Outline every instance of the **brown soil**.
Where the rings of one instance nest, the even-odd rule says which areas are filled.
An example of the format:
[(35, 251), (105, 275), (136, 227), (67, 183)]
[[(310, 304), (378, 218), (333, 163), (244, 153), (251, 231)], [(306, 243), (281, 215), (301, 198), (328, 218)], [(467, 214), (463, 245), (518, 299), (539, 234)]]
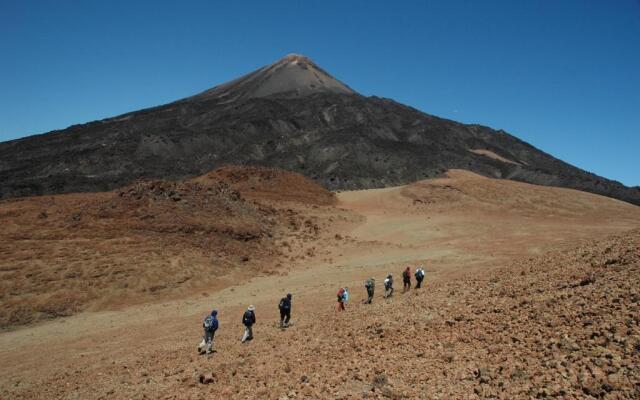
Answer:
[(335, 195), (313, 181), (298, 174), (273, 168), (269, 168), (254, 166), (225, 166), (195, 179), (192, 181), (205, 183), (222, 181), (227, 182), (242, 194), (246, 198), (254, 200), (268, 200), (280, 202), (292, 201), (309, 205), (331, 205), (335, 203)]
[(234, 168), (228, 167), (188, 182), (142, 181), (110, 193), (60, 195), (12, 200), (0, 202), (0, 217), (4, 226), (0, 234), (0, 329), (45, 319), (66, 316), (89, 307), (93, 310), (109, 309), (138, 302), (170, 298), (202, 290), (225, 287), (230, 282), (226, 277), (238, 269), (244, 274), (274, 273), (276, 264), (288, 248), (282, 244), (302, 236), (316, 235), (320, 228), (315, 222), (301, 216), (289, 206), (284, 207), (262, 201), (273, 197), (268, 188), (272, 186), (279, 190), (288, 187), (284, 200), (305, 205), (330, 204), (335, 196), (298, 174), (262, 168)]
[[(236, 279), (231, 286), (175, 292), (160, 303), (133, 304), (113, 311), (90, 311), (0, 334), (0, 397), (5, 398), (426, 398), (639, 398), (640, 310), (639, 306), (640, 230), (640, 208), (622, 202), (585, 193), (482, 178), (462, 171), (451, 171), (449, 177), (396, 188), (340, 193), (334, 206), (286, 202), (278, 208), (275, 226), (297, 234), (286, 238), (272, 238), (280, 267), (258, 259), (255, 268), (272, 268), (280, 272), (253, 277), (236, 268), (222, 274), (220, 279)], [(201, 319), (213, 306), (220, 311), (220, 326), (213, 356), (197, 356)], [(405, 265), (423, 264), (428, 273), (424, 289), (399, 293), (399, 274)], [(293, 326), (282, 332), (277, 326), (277, 300), (287, 292), (294, 293)], [(249, 304), (258, 306), (254, 341), (240, 344), (242, 310)], [(345, 313), (335, 314), (333, 298), (339, 286), (350, 286), (353, 295)], [(370, 275), (379, 278), (375, 302), (370, 307), (359, 303), (364, 297), (363, 280)], [(389, 300), (381, 299), (382, 279), (388, 272), (396, 276), (396, 294)], [(275, 207), (274, 197), (263, 203), (251, 202), (252, 210)], [(12, 238), (15, 246), (3, 248), (3, 255), (11, 255), (21, 242)], [(297, 218), (298, 231), (289, 228), (291, 214)], [(266, 216), (247, 212), (259, 221)], [(206, 184), (195, 180), (186, 185)]]

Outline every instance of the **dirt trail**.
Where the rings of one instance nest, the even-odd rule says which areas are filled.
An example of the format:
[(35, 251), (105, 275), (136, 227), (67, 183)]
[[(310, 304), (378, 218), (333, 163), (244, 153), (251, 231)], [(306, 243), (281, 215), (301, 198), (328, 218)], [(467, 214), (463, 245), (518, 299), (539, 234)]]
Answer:
[[(312, 245), (321, 247), (318, 255), (309, 257), (302, 263), (294, 262), (281, 273), (251, 278), (240, 269), (225, 277), (222, 289), (205, 290), (183, 299), (126, 307), (119, 310), (103, 312), (88, 312), (0, 334), (0, 393), (15, 398), (43, 398), (52, 396), (65, 398), (138, 397), (146, 393), (161, 393), (165, 383), (153, 382), (151, 388), (130, 391), (120, 370), (114, 372), (113, 365), (129, 366), (154, 359), (171, 368), (170, 357), (182, 357), (180, 362), (193, 364), (193, 349), (200, 333), (200, 320), (213, 306), (220, 310), (221, 326), (219, 346), (232, 342), (241, 333), (240, 316), (245, 305), (256, 304), (260, 329), (276, 338), (279, 333), (274, 325), (277, 299), (288, 291), (294, 293), (295, 315), (319, 313), (330, 316), (335, 293), (339, 285), (352, 287), (354, 305), (363, 298), (362, 281), (369, 276), (381, 278), (389, 272), (395, 273), (397, 282), (404, 263), (426, 265), (428, 284), (450, 282), (458, 278), (504, 266), (512, 260), (566, 247), (583, 239), (601, 237), (640, 226), (640, 208), (614, 200), (576, 191), (540, 187), (505, 181), (494, 181), (454, 171), (449, 178), (422, 182), (402, 187), (339, 193), (336, 210), (329, 207), (309, 208), (308, 213), (332, 219), (334, 223)], [(508, 191), (511, 197), (523, 196), (514, 204), (505, 204), (501, 191)], [(77, 384), (83, 381), (99, 387), (94, 391), (86, 391)], [(486, 196), (487, 190), (493, 192), (493, 197)]]

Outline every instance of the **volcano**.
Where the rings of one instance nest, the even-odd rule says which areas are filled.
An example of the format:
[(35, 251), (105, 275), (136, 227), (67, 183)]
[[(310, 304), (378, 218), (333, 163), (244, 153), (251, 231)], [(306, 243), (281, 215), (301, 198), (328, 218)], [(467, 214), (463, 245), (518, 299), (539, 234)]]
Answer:
[(233, 102), (249, 98), (262, 97), (278, 94), (279, 96), (298, 97), (320, 92), (348, 94), (356, 94), (353, 90), (343, 83), (339, 81), (316, 65), (311, 59), (305, 56), (296, 54), (289, 54), (280, 60), (242, 77), (225, 84), (215, 87), (191, 99), (217, 99), (225, 102)]
[(612, 197), (640, 205), (640, 188), (630, 188), (567, 164), (503, 131), (475, 124), (465, 124), (437, 117), (385, 98), (363, 96), (335, 78), (307, 57), (291, 53), (278, 61), (232, 81), (172, 103), (0, 144), (0, 198), (62, 193), (111, 190), (141, 178), (179, 179), (200, 175), (226, 164), (256, 165), (281, 168), (302, 173), (333, 190), (358, 189), (393, 186), (442, 175), (449, 169), (465, 169), (488, 177), (508, 179), (543, 185), (572, 188)]

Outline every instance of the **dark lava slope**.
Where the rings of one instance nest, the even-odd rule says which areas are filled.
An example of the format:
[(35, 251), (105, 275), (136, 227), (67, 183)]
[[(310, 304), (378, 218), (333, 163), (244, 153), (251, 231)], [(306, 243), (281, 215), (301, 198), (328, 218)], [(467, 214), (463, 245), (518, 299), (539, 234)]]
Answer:
[(490, 177), (512, 179), (531, 183), (579, 189), (616, 198), (640, 205), (640, 188), (631, 188), (571, 166), (504, 132), (477, 125), (467, 125), (429, 115), (388, 99), (362, 96), (330, 75), (304, 56), (290, 55), (273, 64), (192, 97), (169, 104), (31, 137), (0, 143), (0, 198), (83, 191), (103, 191), (122, 186), (141, 177), (173, 179), (199, 175), (225, 164), (251, 164), (284, 168), (305, 174), (331, 189), (355, 189), (397, 185), (439, 175), (451, 168), (467, 169)]

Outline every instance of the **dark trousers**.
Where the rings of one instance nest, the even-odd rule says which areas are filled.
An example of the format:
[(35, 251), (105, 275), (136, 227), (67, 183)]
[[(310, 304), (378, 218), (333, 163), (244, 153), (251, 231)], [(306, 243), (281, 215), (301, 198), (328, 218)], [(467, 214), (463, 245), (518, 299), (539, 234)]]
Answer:
[(404, 279), (403, 284), (404, 282), (404, 289), (405, 291), (410, 289), (411, 288), (411, 284), (410, 279)]
[(416, 288), (420, 288), (421, 286), (421, 284), (423, 280), (423, 278), (416, 278), (417, 284), (416, 283)]
[(368, 298), (366, 302), (367, 304), (371, 304), (374, 296), (374, 289), (372, 288), (366, 288), (367, 290)]
[(288, 325), (291, 315), (291, 310), (289, 309), (280, 309), (280, 322), (281, 326), (285, 326)]

